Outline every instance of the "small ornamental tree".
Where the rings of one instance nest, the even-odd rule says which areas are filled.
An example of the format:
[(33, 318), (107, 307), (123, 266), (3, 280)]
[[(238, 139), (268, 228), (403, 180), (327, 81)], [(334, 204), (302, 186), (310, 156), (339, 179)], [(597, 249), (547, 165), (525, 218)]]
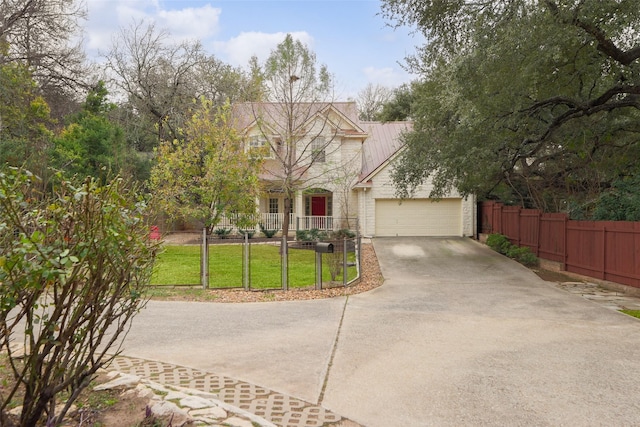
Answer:
[[(146, 204), (119, 178), (102, 187), (89, 177), (79, 187), (61, 180), (49, 194), (37, 194), (38, 179), (30, 173), (6, 167), (0, 170), (0, 350), (6, 354), (16, 382), (0, 388), (0, 426), (60, 425), (67, 411), (83, 389), (88, 386), (98, 370), (108, 364), (117, 354), (133, 317), (145, 305), (144, 288), (149, 282), (158, 243), (151, 241), (148, 236), (149, 228), (145, 221)], [(23, 396), (20, 419), (11, 419), (5, 411), (18, 396)], [(60, 409), (56, 407), (61, 392), (65, 392), (66, 400)]]
[(157, 148), (157, 162), (151, 173), (151, 187), (161, 208), (172, 218), (194, 219), (202, 222), (210, 234), (225, 214), (233, 215), (239, 228), (248, 228), (255, 225), (256, 198), (259, 194), (258, 173), (261, 163), (260, 159), (249, 155), (245, 150), (241, 139), (230, 123), (229, 104), (215, 109), (210, 101), (202, 100), (199, 109), (187, 123), (181, 140), (165, 141)]

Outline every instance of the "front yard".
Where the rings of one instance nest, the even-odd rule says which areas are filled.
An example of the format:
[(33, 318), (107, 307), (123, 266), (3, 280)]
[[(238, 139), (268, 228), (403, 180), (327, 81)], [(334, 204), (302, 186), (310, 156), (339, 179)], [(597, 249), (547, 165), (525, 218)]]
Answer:
[[(200, 247), (191, 245), (166, 245), (157, 260), (151, 284), (157, 287), (164, 285), (198, 285), (200, 281)], [(209, 250), (209, 287), (222, 289), (227, 288), (243, 288), (243, 245), (237, 245), (210, 245)], [(250, 250), (250, 285), (252, 289), (276, 289), (281, 287), (281, 263), (278, 245), (253, 244)], [(314, 287), (316, 281), (315, 252), (310, 250), (289, 249), (289, 287), (294, 288)], [(338, 262), (342, 261), (342, 253), (323, 254), (323, 282), (331, 282), (331, 257), (338, 257)], [(348, 280), (355, 278), (357, 273), (356, 266), (348, 267)], [(351, 266), (356, 256), (350, 252), (348, 257)], [(341, 269), (336, 278), (336, 282), (343, 282)]]

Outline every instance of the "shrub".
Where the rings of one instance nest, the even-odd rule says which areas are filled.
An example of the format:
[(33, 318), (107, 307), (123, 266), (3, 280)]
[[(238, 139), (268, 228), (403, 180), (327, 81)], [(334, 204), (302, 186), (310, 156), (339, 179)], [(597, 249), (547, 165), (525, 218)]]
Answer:
[[(70, 182), (55, 183), (46, 195), (39, 192), (42, 186), (34, 176), (24, 171), (0, 169), (0, 328), (0, 350), (8, 356), (15, 385), (7, 388), (0, 387), (0, 425), (8, 425), (5, 410), (12, 405), (14, 396), (23, 396), (19, 426), (59, 425), (67, 412), (82, 390), (87, 387), (98, 371), (112, 360), (129, 328), (131, 319), (145, 305), (144, 289), (148, 285), (159, 243), (149, 239), (149, 224), (143, 220), (147, 214), (146, 203), (119, 178), (104, 186), (89, 177), (80, 186)], [(24, 336), (24, 354), (15, 354), (13, 336)], [(67, 398), (58, 415), (54, 411), (58, 398), (63, 392)], [(20, 357), (21, 363), (14, 363), (16, 357)]]
[(259, 226), (262, 233), (268, 238), (272, 238), (278, 231), (278, 229), (274, 229), (270, 230), (265, 228), (265, 226), (261, 223), (260, 222)]
[(519, 262), (528, 267), (534, 267), (539, 265), (539, 261), (538, 257), (534, 254), (532, 252), (528, 251), (520, 256), (517, 260)]
[(311, 241), (308, 230), (297, 230), (296, 233), (296, 240), (301, 241)]
[(315, 228), (308, 230), (296, 230), (296, 239), (303, 241), (320, 241), (326, 239), (327, 233), (319, 230)]
[(507, 256), (526, 266), (530, 267), (537, 266), (539, 262), (538, 258), (532, 253), (528, 247), (519, 247), (510, 243), (506, 236), (499, 234), (491, 234), (487, 239), (487, 245), (495, 251)]
[(490, 248), (499, 253), (506, 255), (508, 251), (512, 245), (506, 236), (499, 234), (490, 234), (487, 239), (486, 243)]
[(249, 237), (247, 238), (250, 239), (254, 236), (255, 232), (255, 230), (251, 229), (239, 229), (238, 231), (243, 239), (245, 234)]
[(223, 238), (228, 236), (231, 233), (232, 229), (230, 228), (218, 228), (214, 230), (214, 234), (216, 234), (219, 238)]
[(519, 262), (524, 265), (529, 266), (529, 267), (538, 265), (538, 258), (532, 253), (528, 247), (520, 247), (512, 245), (507, 252), (507, 256)]
[(356, 233), (348, 229), (342, 229), (331, 232), (329, 238), (331, 239), (335, 239), (354, 238), (356, 235)]

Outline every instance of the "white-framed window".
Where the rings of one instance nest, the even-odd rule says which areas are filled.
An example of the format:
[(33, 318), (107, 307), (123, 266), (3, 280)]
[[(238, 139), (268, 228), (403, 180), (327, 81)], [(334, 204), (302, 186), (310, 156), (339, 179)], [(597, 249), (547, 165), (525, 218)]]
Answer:
[(251, 151), (260, 153), (264, 158), (274, 158), (274, 156), (268, 141), (263, 135), (259, 135), (249, 137), (249, 150)]
[(326, 158), (325, 151), (326, 145), (325, 138), (321, 136), (314, 138), (311, 143), (311, 148), (312, 154), (314, 161), (319, 162), (325, 162)]
[(274, 214), (280, 213), (279, 212), (279, 202), (278, 198), (269, 198), (269, 213)]

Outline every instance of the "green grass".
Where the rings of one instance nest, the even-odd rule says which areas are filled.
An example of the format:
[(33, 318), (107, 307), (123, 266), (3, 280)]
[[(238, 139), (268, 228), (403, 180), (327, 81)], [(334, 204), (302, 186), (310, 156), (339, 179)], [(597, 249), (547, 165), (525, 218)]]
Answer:
[[(198, 285), (200, 281), (200, 246), (179, 246), (167, 245), (159, 255), (151, 282), (152, 285)], [(211, 245), (209, 249), (209, 288), (233, 288), (242, 287), (243, 256), (242, 251), (242, 245)], [(281, 288), (281, 271), (279, 247), (272, 245), (252, 245), (250, 262), (251, 288), (258, 289)], [(289, 287), (306, 287), (315, 285), (315, 252), (311, 250), (303, 250), (289, 249)], [(329, 260), (329, 255), (324, 254), (323, 259), (323, 281), (330, 281)], [(355, 267), (348, 267), (348, 280), (353, 279), (357, 273)], [(354, 253), (349, 253), (349, 260), (354, 260)], [(342, 280), (342, 272), (336, 278), (337, 282)]]
[(619, 310), (622, 312), (628, 315), (638, 318), (640, 318), (640, 310)]

